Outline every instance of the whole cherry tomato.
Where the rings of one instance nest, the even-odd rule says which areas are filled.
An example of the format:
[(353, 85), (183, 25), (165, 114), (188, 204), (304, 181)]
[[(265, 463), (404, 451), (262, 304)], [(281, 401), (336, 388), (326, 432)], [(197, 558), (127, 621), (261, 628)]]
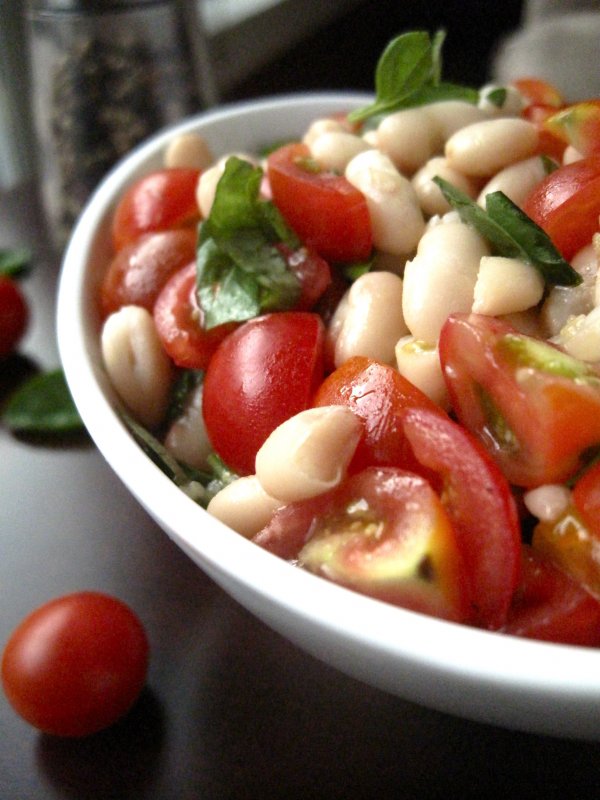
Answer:
[(7, 698), (18, 714), (35, 727), (45, 732), (62, 736), (85, 736), (111, 725), (128, 711), (138, 696), (145, 682), (148, 662), (148, 644), (145, 632), (138, 618), (125, 604), (113, 597), (97, 592), (77, 592), (50, 601), (28, 615), (15, 630), (9, 639), (2, 657), (2, 682)]
[(0, 359), (12, 353), (26, 331), (29, 317), (28, 307), (24, 296), (16, 282), (10, 278), (0, 276)]

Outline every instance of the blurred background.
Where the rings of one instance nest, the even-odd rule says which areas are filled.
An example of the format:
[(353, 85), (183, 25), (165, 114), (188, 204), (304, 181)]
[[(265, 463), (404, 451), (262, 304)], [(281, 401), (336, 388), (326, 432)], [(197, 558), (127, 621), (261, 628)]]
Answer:
[[(251, 0), (186, 0), (170, 3), (185, 20), (184, 31), (194, 64), (194, 77), (198, 90), (192, 105), (198, 108), (255, 96), (323, 88), (372, 89), (375, 63), (385, 44), (396, 34), (408, 29), (447, 30), (444, 51), (444, 78), (476, 86), (492, 78), (507, 80), (518, 75), (535, 74), (553, 82), (573, 99), (600, 92), (596, 52), (599, 33), (600, 0), (445, 0)], [(37, 141), (32, 120), (32, 91), (30, 43), (32, 26), (26, 15), (28, 4), (20, 0), (0, 0), (0, 187), (8, 187), (35, 173)], [(54, 0), (54, 6), (103, 6), (101, 0)], [(33, 7), (44, 7), (45, 3), (33, 2)]]

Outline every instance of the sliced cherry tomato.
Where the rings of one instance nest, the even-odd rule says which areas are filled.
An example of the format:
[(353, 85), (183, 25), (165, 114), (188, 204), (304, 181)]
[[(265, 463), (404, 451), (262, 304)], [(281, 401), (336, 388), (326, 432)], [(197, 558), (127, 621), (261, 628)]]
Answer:
[(286, 260), (288, 266), (295, 274), (301, 284), (301, 295), (296, 307), (297, 310), (311, 310), (332, 283), (332, 273), (329, 264), (315, 252), (305, 247), (294, 250), (280, 243), (277, 247)]
[(439, 348), (441, 361), (453, 408), (461, 423), (481, 440), (503, 471), (510, 483), (527, 487), (565, 481), (580, 469), (582, 452), (600, 442), (600, 373), (591, 365), (574, 359), (548, 343), (519, 333), (505, 323), (490, 317), (473, 315), (451, 315), (442, 329)]
[(276, 512), (271, 522), (254, 538), (254, 542), (268, 550), (334, 582), (362, 593), (403, 607), (446, 619), (466, 621), (469, 611), (462, 562), (453, 528), (436, 493), (421, 476), (393, 468), (370, 468), (349, 478), (338, 488), (321, 496), (284, 507)]
[(226, 323), (207, 330), (203, 326), (204, 314), (197, 301), (196, 286), (196, 265), (193, 261), (176, 272), (166, 283), (160, 292), (154, 305), (153, 313), (156, 329), (165, 350), (177, 366), (192, 369), (206, 369), (211, 357), (225, 337), (237, 327), (237, 323)]
[(40, 730), (62, 736), (85, 736), (111, 725), (130, 709), (144, 685), (148, 661), (148, 643), (142, 624), (130, 608), (116, 598), (97, 592), (77, 592), (48, 602), (27, 616), (14, 631), (5, 648), (2, 660), (2, 682), (9, 701), (20, 716)]
[(578, 512), (582, 517), (587, 527), (594, 532), (596, 536), (600, 537), (600, 463), (596, 463), (584, 472), (584, 473), (575, 483), (572, 494), (572, 500), (574, 505)]
[(569, 144), (576, 148), (582, 155), (587, 156), (600, 153), (600, 100), (593, 99), (579, 102), (556, 111), (545, 120), (544, 127), (550, 134), (562, 139), (565, 144)]
[(349, 359), (326, 378), (316, 393), (313, 404), (319, 406), (342, 404), (349, 406), (365, 423), (365, 433), (358, 446), (350, 466), (350, 472), (357, 472), (369, 466), (395, 466), (421, 473), (421, 466), (413, 454), (402, 425), (401, 412), (404, 408), (414, 406), (427, 408), (436, 413), (445, 414), (439, 407), (395, 369), (389, 366), (361, 356), (357, 356)]
[(373, 244), (370, 217), (364, 196), (343, 177), (320, 169), (311, 159), (308, 147), (300, 143), (283, 146), (269, 155), (267, 163), (267, 172), (273, 200), (287, 221), (305, 244), (312, 248), (329, 262), (348, 262), (366, 260), (370, 255)]
[(548, 235), (566, 260), (570, 260), (579, 250), (591, 242), (593, 234), (599, 230), (600, 200), (600, 155), (595, 155), (558, 168), (551, 173), (534, 188), (524, 203), (523, 209)]
[(522, 551), (521, 582), (515, 593), (504, 632), (512, 635), (558, 643), (592, 646), (600, 646), (600, 603), (567, 575), (555, 566), (548, 559), (531, 547), (524, 545)]
[(197, 233), (189, 228), (143, 235), (134, 242), (123, 247), (115, 256), (111, 262), (100, 289), (101, 310), (105, 317), (125, 305), (132, 304), (142, 306), (151, 312), (158, 294), (168, 279), (177, 271), (194, 260), (196, 251)]
[(259, 317), (241, 325), (222, 342), (211, 359), (206, 372), (203, 393), (203, 413), (208, 436), (215, 450), (230, 468), (242, 475), (253, 473), (256, 453), (267, 437), (280, 423), (309, 406), (312, 397), (323, 376), (324, 325), (318, 315), (307, 312), (278, 312)]
[(511, 83), (530, 104), (538, 104), (550, 106), (557, 108), (561, 107), (564, 103), (564, 99), (560, 91), (552, 84), (544, 80), (533, 77), (525, 77), (511, 81)]
[(0, 276), (0, 358), (4, 358), (13, 352), (25, 333), (29, 319), (29, 312), (27, 303), (21, 290), (15, 281), (8, 277)]
[(440, 474), (443, 481), (442, 500), (456, 532), (470, 587), (470, 595), (476, 622), (485, 627), (498, 630), (505, 623), (512, 596), (519, 581), (521, 533), (517, 509), (507, 481), (482, 445), (466, 430), (448, 418), (424, 408), (409, 408), (402, 413), (404, 431), (418, 460), (426, 467)]
[(522, 113), (523, 118), (536, 125), (538, 132), (538, 141), (537, 152), (548, 156), (561, 163), (567, 143), (560, 137), (551, 132), (546, 126), (546, 121), (556, 113), (556, 107), (550, 105), (532, 104), (524, 109)]
[(196, 197), (196, 188), (200, 172), (194, 169), (180, 168), (165, 168), (151, 173), (137, 180), (126, 190), (118, 204), (113, 217), (112, 228), (113, 246), (118, 250), (146, 233), (174, 229), (193, 225), (199, 220), (199, 213)]

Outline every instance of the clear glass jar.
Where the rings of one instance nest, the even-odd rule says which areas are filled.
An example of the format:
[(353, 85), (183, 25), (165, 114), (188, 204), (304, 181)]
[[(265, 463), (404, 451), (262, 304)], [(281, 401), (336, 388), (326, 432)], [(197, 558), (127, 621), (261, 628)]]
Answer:
[(31, 0), (28, 4), (32, 112), (37, 140), (40, 183), (51, 234), (57, 247), (62, 249), (86, 200), (112, 165), (148, 135), (198, 109), (200, 105), (188, 48), (176, 2), (167, 0)]

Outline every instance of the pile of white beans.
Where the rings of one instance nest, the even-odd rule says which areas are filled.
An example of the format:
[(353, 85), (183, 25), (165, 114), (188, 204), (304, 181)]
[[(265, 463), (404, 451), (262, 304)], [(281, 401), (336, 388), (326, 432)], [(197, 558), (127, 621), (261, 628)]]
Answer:
[[(344, 176), (366, 197), (376, 250), (375, 269), (357, 279), (342, 299), (328, 327), (328, 343), (336, 367), (357, 354), (391, 365), (442, 407), (449, 407), (437, 349), (441, 327), (451, 312), (473, 312), (505, 318), (519, 330), (557, 342), (569, 353), (584, 360), (600, 361), (600, 284), (597, 280), (599, 243), (584, 248), (571, 262), (584, 279), (577, 288), (554, 287), (544, 298), (544, 283), (537, 269), (520, 260), (492, 255), (486, 241), (452, 211), (432, 177), (440, 176), (483, 205), (488, 192), (500, 190), (519, 206), (546, 174), (546, 161), (537, 154), (538, 134), (536, 127), (519, 116), (524, 101), (516, 90), (508, 86), (502, 108), (489, 102), (490, 85), (481, 89), (479, 106), (460, 101), (447, 101), (392, 113), (363, 135), (350, 133), (342, 123), (330, 118), (314, 121), (302, 139), (317, 163)], [(318, 495), (340, 484), (362, 433), (359, 421), (347, 407), (331, 406), (306, 410), (283, 423), (266, 441), (256, 457), (256, 474), (235, 481), (212, 498), (207, 510), (247, 538), (257, 534), (279, 506)], [(156, 334), (151, 314), (142, 308), (127, 306), (107, 318), (102, 333), (102, 352), (110, 380), (127, 407), (143, 425), (158, 426), (166, 412), (173, 370)], [(165, 153), (164, 165), (194, 167), (203, 170), (196, 191), (201, 216), (208, 216), (229, 153), (215, 161), (203, 139), (193, 133), (174, 138)], [(182, 416), (171, 427), (163, 443), (176, 458), (202, 469), (212, 449), (202, 422), (201, 387), (194, 392)], [(525, 496), (532, 513), (543, 519), (557, 518), (570, 500), (565, 487), (541, 487)], [(565, 163), (582, 157), (570, 147), (565, 152)], [(240, 157), (256, 162), (252, 156), (236, 153)]]

